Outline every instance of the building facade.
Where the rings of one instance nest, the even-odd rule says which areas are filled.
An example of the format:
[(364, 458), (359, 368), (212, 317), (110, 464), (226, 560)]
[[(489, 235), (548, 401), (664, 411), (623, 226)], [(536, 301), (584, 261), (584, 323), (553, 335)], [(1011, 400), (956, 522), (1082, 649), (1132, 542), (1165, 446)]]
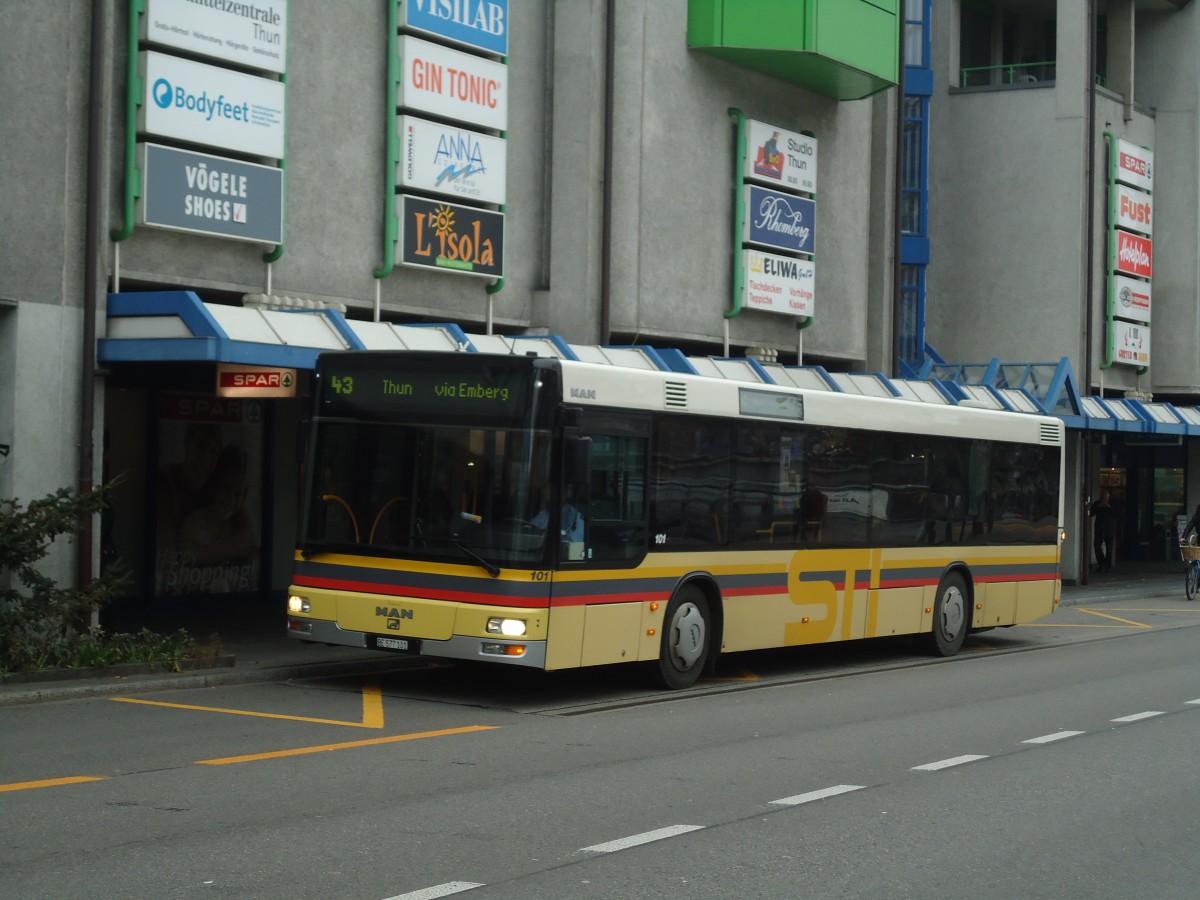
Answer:
[[(661, 345), (717, 357), (733, 354), (935, 380), (959, 400), (1007, 387), (1069, 423), (1069, 503), (1064, 578), (1087, 579), (1089, 502), (1105, 486), (1120, 495), (1122, 559), (1169, 557), (1174, 517), (1200, 500), (1200, 363), (1200, 59), (1200, 11), (1186, 0), (795, 0), (790, 9), (750, 0), (514, 0), (428, 5), (418, 0), (257, 0), (67, 0), (55, 5), (15, 0), (0, 7), (7, 151), (0, 175), (7, 216), (0, 270), (0, 497), (36, 498), (64, 486), (119, 481), (113, 512), (76, 547), (59, 547), (50, 563), (63, 581), (84, 577), (115, 556), (134, 568), (133, 603), (209, 594), (270, 603), (286, 588), (293, 554), (300, 430), (316, 350), (409, 340), (556, 334), (574, 343)], [(255, 548), (243, 564), (190, 572), (175, 553), (176, 537), (196, 503), (188, 484), (221, 469), (245, 510), (241, 540)], [(793, 211), (752, 223), (754, 208)]]
[[(63, 580), (82, 576), (113, 556), (131, 563), (142, 602), (200, 593), (269, 598), (286, 588), (294, 542), (299, 431), (312, 352), (326, 338), (287, 334), (273, 308), (308, 309), (324, 322), (447, 326), (467, 334), (555, 333), (578, 343), (660, 344), (716, 356), (755, 352), (847, 369), (890, 370), (893, 356), (894, 184), (898, 3), (806, 1), (792, 15), (731, 0), (640, 2), (517, 0), (430, 5), (414, 0), (267, 0), (246, 4), (184, 0), (70, 0), (54, 6), (18, 0), (0, 8), (0, 48), (7, 86), (0, 107), (10, 127), (0, 187), (9, 212), (0, 269), (0, 495), (30, 500), (63, 486), (119, 481), (113, 512), (78, 549), (62, 547), (52, 562)], [(804, 314), (755, 309), (744, 285), (751, 252), (734, 228), (751, 192), (739, 152), (764, 129), (819, 149), (806, 190), (779, 195), (807, 212), (805, 247), (765, 246), (782, 261), (806, 263)], [(192, 501), (188, 482), (222, 469), (243, 499), (256, 556), (222, 572), (181, 572), (173, 547)], [(267, 362), (294, 370), (295, 397), (239, 396), (218, 389), (218, 364), (261, 362), (262, 341), (282, 346)]]

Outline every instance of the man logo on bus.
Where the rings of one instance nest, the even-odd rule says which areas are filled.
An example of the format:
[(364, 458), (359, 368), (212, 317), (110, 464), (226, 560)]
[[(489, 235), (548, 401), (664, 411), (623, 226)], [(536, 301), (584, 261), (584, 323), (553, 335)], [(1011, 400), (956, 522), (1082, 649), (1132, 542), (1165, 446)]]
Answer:
[(378, 617), (382, 617), (396, 619), (414, 619), (414, 612), (412, 609), (383, 607), (376, 607), (375, 614)]

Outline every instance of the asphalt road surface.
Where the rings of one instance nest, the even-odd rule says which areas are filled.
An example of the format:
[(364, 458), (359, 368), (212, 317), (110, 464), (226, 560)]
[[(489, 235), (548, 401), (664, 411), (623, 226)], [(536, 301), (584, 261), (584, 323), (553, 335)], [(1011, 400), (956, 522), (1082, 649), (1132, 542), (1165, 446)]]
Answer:
[(1200, 607), (1149, 601), (1101, 613), (1059, 611), (1051, 628), (986, 633), (952, 661), (915, 656), (906, 641), (730, 657), (719, 677), (676, 695), (647, 690), (630, 667), (527, 678), (478, 668), (420, 667), (375, 676), (210, 688), (0, 708), (0, 898), (217, 897), (308, 898), (507, 898), (1196, 897), (1200, 870)]

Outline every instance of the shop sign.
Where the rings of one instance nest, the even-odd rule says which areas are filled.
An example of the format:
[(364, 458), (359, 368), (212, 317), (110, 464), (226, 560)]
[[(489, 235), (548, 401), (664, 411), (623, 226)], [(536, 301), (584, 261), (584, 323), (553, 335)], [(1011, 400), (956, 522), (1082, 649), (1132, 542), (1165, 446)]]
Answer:
[(1116, 223), (1118, 227), (1148, 235), (1152, 235), (1152, 195), (1117, 183), (1114, 187), (1116, 214)]
[(503, 56), (508, 54), (508, 0), (400, 0), (403, 25), (410, 29), (439, 37), (458, 44)]
[(217, 367), (217, 379), (216, 392), (218, 397), (295, 397), (297, 373), (294, 368), (279, 368), (219, 363)]
[(218, 59), (244, 66), (282, 73), (286, 71), (287, 20), (288, 0), (256, 0), (252, 3), (200, 3), (195, 0), (147, 0), (145, 11), (141, 18), (139, 35), (142, 40), (176, 48), (190, 53)]
[(254, 164), (148, 143), (139, 143), (138, 148), (143, 188), (137, 203), (137, 220), (139, 224), (166, 229), (278, 245), (283, 240), (283, 172), (279, 168)]
[(743, 294), (743, 307), (764, 311), (802, 316), (813, 316), (815, 307), (815, 264), (810, 261), (767, 253), (745, 248), (742, 252), (744, 277)]
[(402, 73), (397, 102), (402, 107), (496, 130), (505, 130), (507, 126), (508, 83), (506, 66), (498, 62), (407, 36), (399, 38)]
[(1150, 322), (1152, 297), (1151, 283), (1119, 275), (1112, 275), (1115, 303), (1112, 314), (1119, 317), (1144, 322)]
[(815, 193), (817, 178), (817, 140), (811, 137), (752, 120), (745, 122), (747, 146), (743, 175), (746, 181), (756, 181), (793, 191)]
[(1116, 181), (1147, 190), (1153, 190), (1153, 152), (1119, 138), (1116, 142)]
[(1116, 271), (1124, 274), (1147, 278), (1152, 277), (1152, 240), (1114, 229), (1116, 259), (1113, 264)]
[(503, 277), (504, 214), (492, 211), (400, 194), (397, 198), (397, 211), (400, 221), (400, 238), (398, 243), (402, 265), (495, 278)]
[(408, 116), (399, 116), (397, 122), (401, 151), (396, 180), (399, 186), (450, 195), (472, 201), (501, 204), (506, 200), (506, 143), (504, 139), (450, 125), (436, 123)]
[(141, 53), (140, 64), (145, 90), (139, 112), (139, 130), (180, 140), (280, 160), (284, 155), (284, 83), (151, 51)]
[(1115, 363), (1144, 367), (1150, 365), (1150, 326), (1125, 322), (1113, 319), (1110, 324), (1113, 346), (1111, 357)]
[(815, 247), (815, 202), (810, 199), (782, 193), (753, 185), (743, 185), (743, 196), (746, 212), (743, 234), (743, 241), (795, 252), (813, 254)]

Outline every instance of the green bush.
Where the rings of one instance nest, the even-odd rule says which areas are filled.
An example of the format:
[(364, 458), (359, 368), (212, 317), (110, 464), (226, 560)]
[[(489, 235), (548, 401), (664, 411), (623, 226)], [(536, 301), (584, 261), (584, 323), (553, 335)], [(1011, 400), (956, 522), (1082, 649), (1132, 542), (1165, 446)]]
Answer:
[(80, 588), (62, 588), (36, 567), (57, 537), (79, 533), (84, 517), (94, 515), (106, 505), (111, 484), (82, 494), (66, 487), (25, 507), (16, 499), (0, 500), (0, 671), (15, 672), (46, 668), (100, 665), (120, 661), (159, 661), (183, 658), (193, 650), (192, 641), (182, 632), (163, 637), (147, 631), (134, 635), (109, 635), (91, 626), (92, 614), (109, 603), (127, 581), (127, 570), (118, 564), (106, 568), (102, 575)]

